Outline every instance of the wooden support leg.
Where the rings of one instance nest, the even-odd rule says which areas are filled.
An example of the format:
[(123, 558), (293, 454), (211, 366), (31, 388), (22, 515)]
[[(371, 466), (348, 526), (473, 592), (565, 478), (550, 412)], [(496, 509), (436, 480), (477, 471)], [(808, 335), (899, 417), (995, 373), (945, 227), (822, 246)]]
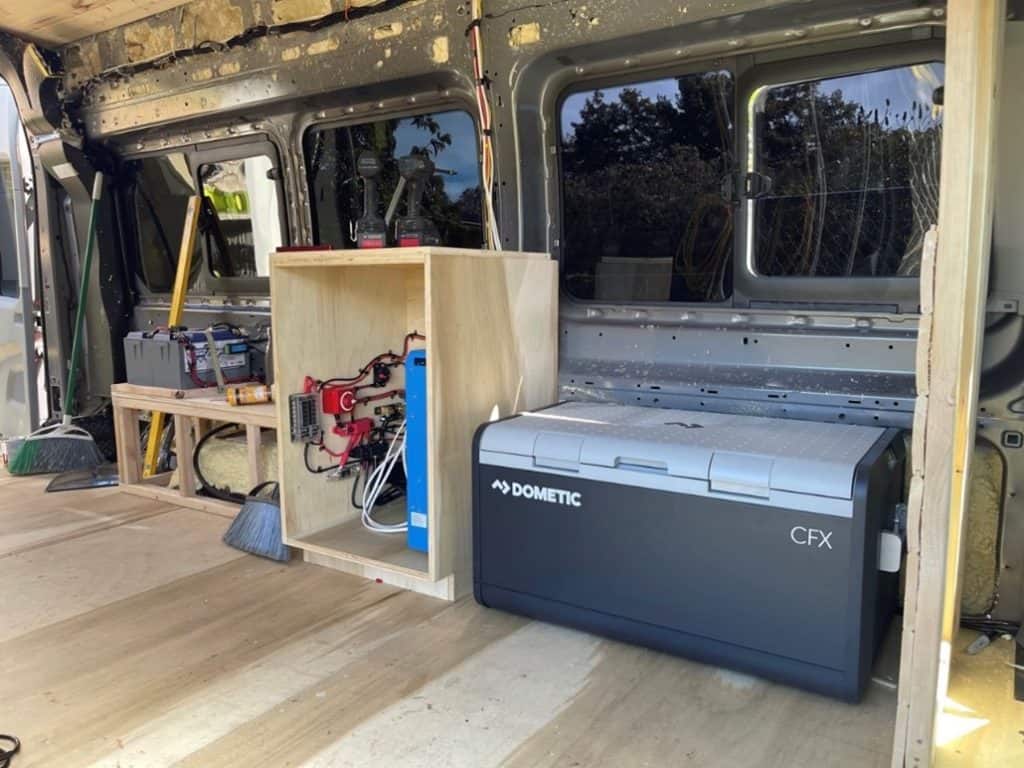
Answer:
[(120, 484), (131, 484), (138, 483), (141, 478), (141, 455), (138, 422), (138, 412), (128, 408), (114, 408), (114, 422)]
[(246, 428), (247, 449), (249, 470), (250, 488), (254, 487), (262, 482), (264, 478), (261, 467), (260, 455), (261, 453), (261, 428), (257, 425), (248, 424)]
[(994, 155), (1001, 62), (1006, 22), (1006, 1), (949, 0), (947, 7), (944, 107), (938, 230), (933, 259), (926, 255), (922, 261), (922, 335), (918, 338), (917, 389), (912, 454), (913, 474), (908, 505), (907, 569), (897, 715), (892, 768), (928, 768), (933, 762), (938, 719), (946, 696), (952, 646), (959, 608), (960, 557), (976, 425), (979, 375), (989, 272), (994, 180), (997, 165)]
[(178, 469), (179, 489), (182, 496), (194, 496), (196, 492), (196, 482), (193, 464), (193, 455), (195, 447), (195, 437), (192, 431), (195, 419), (181, 415), (174, 415), (176, 450), (178, 462)]

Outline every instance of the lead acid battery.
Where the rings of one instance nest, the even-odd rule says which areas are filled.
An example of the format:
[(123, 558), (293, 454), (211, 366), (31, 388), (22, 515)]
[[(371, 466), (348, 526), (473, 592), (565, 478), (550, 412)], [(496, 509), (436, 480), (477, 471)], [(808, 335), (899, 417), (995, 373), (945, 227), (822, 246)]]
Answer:
[[(207, 335), (201, 331), (190, 331), (182, 329), (171, 332), (164, 330), (153, 332), (131, 331), (124, 340), (127, 383), (177, 389), (187, 389), (217, 385), (217, 381)], [(246, 339), (226, 330), (216, 329), (212, 333), (218, 360), (225, 379), (232, 382), (246, 381), (251, 378), (250, 350)]]
[(900, 542), (893, 530), (903, 482), (903, 450), (896, 429), (592, 403), (565, 403), (480, 427), (474, 444), (474, 590), (479, 603), (728, 667), (844, 699), (857, 701), (864, 691), (874, 654), (895, 609)]

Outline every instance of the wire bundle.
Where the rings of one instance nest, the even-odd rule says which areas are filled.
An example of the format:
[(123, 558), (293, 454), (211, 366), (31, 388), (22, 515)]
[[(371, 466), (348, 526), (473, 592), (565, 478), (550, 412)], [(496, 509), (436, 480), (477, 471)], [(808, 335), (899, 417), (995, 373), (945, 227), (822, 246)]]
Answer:
[(483, 49), (481, 29), (482, 17), (482, 0), (471, 0), (472, 21), (467, 32), (471, 46), (476, 101), (479, 115), (481, 138), (481, 172), (483, 188), (483, 201), (487, 235), (490, 247), (496, 250), (501, 250), (501, 242), (493, 203), (494, 159), (492, 136), (492, 114), (487, 95), (488, 81), (483, 70)]
[(395, 465), (401, 460), (404, 468), (405, 460), (406, 434), (406, 421), (403, 421), (392, 439), (384, 459), (367, 476), (362, 495), (362, 524), (370, 531), (381, 533), (405, 533), (408, 529), (407, 522), (391, 524), (382, 523), (372, 518), (372, 511), (387, 484)]

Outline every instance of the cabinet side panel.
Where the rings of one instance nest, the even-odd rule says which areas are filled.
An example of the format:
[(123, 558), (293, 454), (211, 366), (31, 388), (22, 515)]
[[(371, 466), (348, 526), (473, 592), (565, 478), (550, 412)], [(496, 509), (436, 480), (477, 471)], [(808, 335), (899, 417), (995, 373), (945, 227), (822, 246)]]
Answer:
[(441, 579), (453, 573), (468, 573), (471, 566), (471, 457), (475, 429), (493, 415), (507, 416), (514, 409), (551, 402), (555, 389), (557, 331), (554, 281), (557, 267), (546, 259), (508, 259), (446, 254), (432, 256), (428, 261), (428, 302), (430, 337), (428, 341), (430, 486), (432, 577)]

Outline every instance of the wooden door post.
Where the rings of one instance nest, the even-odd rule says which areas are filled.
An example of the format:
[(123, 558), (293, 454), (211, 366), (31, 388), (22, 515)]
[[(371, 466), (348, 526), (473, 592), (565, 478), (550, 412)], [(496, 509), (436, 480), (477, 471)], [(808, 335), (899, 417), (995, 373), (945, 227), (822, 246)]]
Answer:
[(908, 510), (908, 558), (897, 719), (892, 766), (926, 768), (933, 758), (936, 724), (947, 690), (952, 640), (957, 627), (962, 536), (970, 466), (974, 446), (981, 351), (988, 282), (995, 165), (994, 158), (997, 97), (1005, 30), (1006, 0), (948, 0), (943, 127), (938, 231), (930, 236), (922, 266), (922, 312), (917, 361), (917, 390), (912, 456), (913, 468)]

